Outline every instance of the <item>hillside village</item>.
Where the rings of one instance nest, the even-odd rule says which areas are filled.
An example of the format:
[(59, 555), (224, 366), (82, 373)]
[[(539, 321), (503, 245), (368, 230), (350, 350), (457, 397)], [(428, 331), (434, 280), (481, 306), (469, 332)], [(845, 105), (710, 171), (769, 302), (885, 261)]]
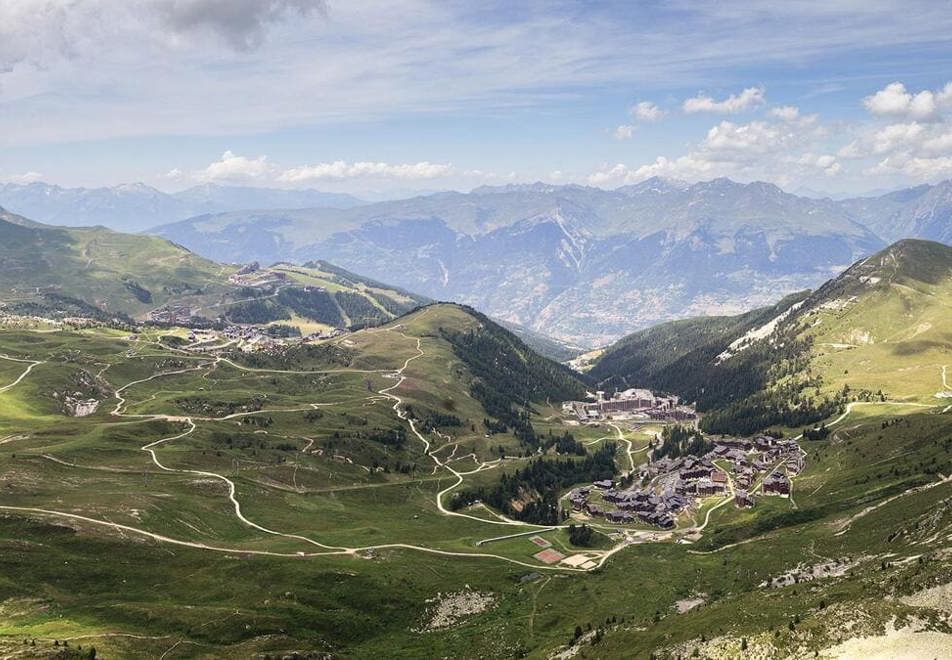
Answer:
[[(606, 397), (602, 390), (590, 395), (587, 401), (563, 402), (562, 409), (567, 424), (598, 425), (606, 421), (631, 426), (660, 422), (668, 425), (647, 446), (647, 460), (634, 471), (615, 480), (605, 479), (571, 490), (566, 496), (575, 520), (581, 522), (602, 519), (610, 523), (623, 525), (642, 524), (668, 530), (688, 525), (707, 498), (731, 497), (735, 507), (751, 508), (760, 496), (789, 497), (792, 491), (792, 481), (804, 468), (804, 454), (796, 439), (785, 439), (762, 434), (749, 438), (721, 437), (712, 440), (704, 436), (695, 426), (697, 416), (693, 408), (680, 402), (677, 396), (656, 394), (646, 389), (632, 388)], [(671, 444), (672, 436), (684, 436)], [(680, 426), (684, 422), (691, 423), (689, 427)]]
[(789, 497), (792, 491), (792, 481), (804, 468), (803, 452), (796, 440), (785, 440), (761, 435), (751, 439), (723, 438), (716, 440), (711, 450), (699, 456), (689, 455), (672, 458), (649, 459), (635, 475), (619, 480), (603, 480), (571, 491), (567, 497), (578, 520), (599, 519), (618, 524), (644, 524), (666, 529), (676, 528), (680, 516), (687, 520), (700, 509), (705, 498), (730, 496), (735, 506), (742, 508), (754, 507), (757, 496)]

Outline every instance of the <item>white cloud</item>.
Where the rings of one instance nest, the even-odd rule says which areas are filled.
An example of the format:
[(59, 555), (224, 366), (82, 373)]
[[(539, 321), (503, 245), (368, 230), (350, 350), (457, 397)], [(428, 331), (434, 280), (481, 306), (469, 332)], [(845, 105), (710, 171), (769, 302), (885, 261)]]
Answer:
[(164, 178), (171, 180), (178, 180), (184, 177), (184, 172), (179, 168), (174, 168), (165, 173)]
[(867, 169), (865, 173), (869, 175), (886, 175), (893, 178), (898, 173), (917, 181), (936, 181), (952, 177), (952, 156), (945, 156), (932, 158), (918, 157), (910, 157), (903, 155), (888, 156), (874, 166)]
[[(795, 61), (800, 67), (874, 44), (880, 53), (902, 45), (942, 44), (952, 30), (952, 13), (934, 0), (865, 3), (859, 12), (856, 2), (806, 3), (765, 3), (753, 12), (745, 0), (721, 0), (715, 3), (677, 3), (680, 11), (667, 13), (635, 8), (575, 11), (570, 3), (543, 3), (523, 12), (473, 11), (469, 4), (410, 0), (401, 12), (382, 0), (357, 0), (333, 3), (327, 21), (320, 16), (321, 3), (263, 0), (0, 0), (0, 84), (5, 130), (0, 133), (0, 147), (136, 136), (245, 134), (397, 116), (491, 112), (509, 108), (546, 107), (565, 98), (615, 86), (700, 88), (702, 81), (725, 78), (754, 61), (768, 68)], [(313, 7), (305, 17), (298, 16), (301, 8)]]
[(936, 97), (938, 105), (943, 108), (952, 108), (952, 82), (950, 82), (945, 85), (943, 89), (936, 92)]
[(629, 110), (631, 116), (641, 121), (647, 121), (651, 122), (660, 120), (667, 114), (655, 104), (648, 101), (641, 101), (633, 105)]
[(592, 186), (611, 187), (638, 182), (654, 176), (669, 177), (694, 181), (726, 176), (744, 180), (769, 180), (785, 186), (798, 179), (833, 176), (842, 173), (842, 167), (835, 155), (817, 151), (828, 135), (825, 127), (818, 125), (815, 115), (793, 117), (791, 113), (783, 113), (787, 116), (776, 122), (758, 120), (745, 123), (722, 121), (710, 128), (702, 140), (685, 154), (674, 158), (661, 156), (648, 163), (630, 167), (623, 163), (604, 165), (588, 176), (586, 181)]
[(727, 98), (721, 101), (716, 101), (710, 96), (703, 93), (685, 100), (682, 107), (684, 112), (689, 114), (697, 113), (734, 114), (748, 110), (765, 102), (764, 89), (759, 87), (745, 88), (740, 94), (732, 94)]
[(338, 180), (368, 177), (409, 180), (424, 179), (433, 179), (451, 175), (455, 171), (452, 165), (435, 163), (424, 161), (412, 163), (389, 164), (391, 163), (363, 161), (351, 163), (341, 160), (287, 169), (277, 176), (277, 180), (284, 183), (297, 184), (313, 181), (326, 180)]
[(815, 155), (811, 153), (806, 153), (799, 159), (798, 164), (810, 168), (814, 168), (822, 172), (828, 176), (834, 176), (838, 174), (842, 171), (842, 167), (835, 156), (831, 154)]
[(769, 113), (770, 115), (783, 121), (790, 122), (797, 120), (800, 115), (799, 107), (787, 105), (788, 106), (781, 106), (770, 109)]
[(619, 140), (627, 140), (632, 138), (636, 127), (632, 125), (619, 125), (613, 132), (614, 139)]
[(195, 173), (193, 177), (202, 182), (243, 182), (268, 180), (276, 171), (268, 161), (266, 156), (260, 156), (253, 158), (237, 155), (229, 150), (224, 152), (220, 160), (212, 163), (202, 170)]
[(739, 125), (729, 121), (724, 121), (711, 128), (702, 144), (702, 149), (714, 159), (744, 159), (780, 148), (792, 134), (776, 124), (759, 121)]
[(952, 98), (952, 90), (948, 84), (944, 90), (936, 93), (926, 90), (913, 94), (908, 91), (902, 82), (894, 82), (863, 100), (864, 105), (868, 111), (877, 116), (894, 117), (922, 121), (936, 121), (940, 119), (939, 112), (939, 102), (948, 103), (947, 96)]
[(730, 168), (721, 164), (699, 158), (694, 154), (672, 159), (662, 156), (657, 157), (654, 162), (636, 167), (630, 167), (622, 163), (603, 166), (588, 176), (587, 181), (588, 185), (609, 188), (635, 183), (654, 177), (665, 177), (689, 180), (701, 180), (729, 174)]
[(891, 124), (870, 130), (848, 144), (840, 150), (840, 155), (846, 158), (859, 159), (877, 156), (904, 154), (908, 157), (919, 156), (930, 157), (940, 155), (952, 155), (952, 124), (947, 123), (935, 124), (921, 124), (917, 122)]
[(0, 177), (0, 183), (10, 183), (22, 185), (36, 182), (42, 180), (43, 177), (41, 173), (34, 171), (29, 171), (22, 174), (16, 175), (12, 175), (4, 177)]
[[(367, 161), (349, 162), (342, 160), (299, 166), (283, 167), (271, 162), (267, 156), (245, 157), (228, 150), (222, 155), (221, 159), (192, 174), (194, 179), (205, 182), (247, 183), (251, 182), (259, 184), (272, 183), (294, 186), (320, 181), (343, 181), (352, 179), (367, 178), (382, 180), (425, 180), (441, 178), (456, 174), (456, 170), (452, 165), (425, 161), (410, 163), (394, 163)], [(470, 178), (491, 180), (495, 175), (477, 170), (466, 170), (463, 175)], [(175, 168), (165, 176), (175, 178), (181, 175), (181, 169)]]

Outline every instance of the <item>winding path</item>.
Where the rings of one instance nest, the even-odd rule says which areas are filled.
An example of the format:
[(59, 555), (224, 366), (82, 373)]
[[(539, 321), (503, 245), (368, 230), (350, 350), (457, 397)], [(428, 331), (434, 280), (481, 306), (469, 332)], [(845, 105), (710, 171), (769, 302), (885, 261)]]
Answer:
[(9, 384), (0, 388), (0, 393), (8, 391), (20, 383), (23, 379), (27, 377), (34, 368), (42, 364), (45, 364), (45, 361), (37, 361), (25, 359), (15, 358), (6, 355), (0, 354), (0, 358), (11, 361), (25, 363), (29, 363), (24, 372), (22, 372), (18, 378)]
[[(425, 356), (421, 337), (412, 337), (397, 331), (400, 336), (416, 341), (416, 354), (408, 357), (399, 369), (330, 369), (302, 371), (244, 367), (222, 356), (204, 360), (196, 367), (161, 372), (126, 384), (115, 391), (116, 405), (111, 412), (112, 416), (140, 421), (157, 420), (188, 425), (184, 431), (143, 445), (140, 449), (149, 454), (154, 465), (165, 472), (196, 475), (220, 481), (226, 485), (235, 516), (246, 526), (269, 535), (306, 543), (318, 549), (313, 551), (283, 552), (228, 547), (178, 539), (131, 526), (92, 518), (74, 513), (32, 507), (0, 506), (2, 510), (65, 518), (147, 537), (159, 542), (229, 554), (283, 557), (358, 556), (364, 553), (390, 549), (408, 550), (450, 557), (494, 559), (537, 570), (565, 572), (585, 572), (590, 569), (540, 565), (496, 554), (443, 550), (405, 543), (391, 543), (360, 547), (327, 545), (304, 535), (278, 531), (248, 519), (242, 511), (235, 482), (221, 474), (202, 470), (171, 468), (160, 461), (155, 449), (191, 435), (197, 428), (196, 421), (221, 421), (262, 412), (288, 412), (292, 410), (259, 411), (236, 413), (219, 418), (157, 414), (132, 414), (124, 412), (126, 401), (123, 393), (131, 387), (157, 378), (204, 370), (224, 362), (241, 371), (264, 373), (284, 373), (301, 375), (335, 373), (380, 373), (393, 378), (397, 382), (378, 391), (376, 397), (391, 400), (394, 413), (409, 425), (412, 433), (421, 443), (425, 453), (435, 464), (434, 471), (445, 470), (455, 477), (455, 482), (436, 493), (436, 507), (442, 515), (469, 519), (481, 523), (524, 530), (476, 542), (477, 547), (490, 542), (561, 529), (568, 525), (547, 526), (515, 521), (491, 510), (494, 520), (447, 509), (443, 503), (443, 497), (463, 483), (465, 476), (496, 467), (501, 461), (479, 462), (471, 471), (458, 471), (449, 464), (454, 460), (455, 450), (446, 461), (440, 461), (429, 440), (417, 427), (417, 421), (407, 414), (402, 397), (395, 393), (407, 379), (405, 372), (413, 361)], [(596, 568), (602, 566), (616, 553), (639, 540), (659, 538), (658, 534), (620, 529), (625, 539), (607, 551), (587, 552), (596, 555)], [(857, 405), (887, 405), (933, 407), (925, 404), (905, 402), (851, 402), (843, 413), (826, 426), (834, 426), (846, 419)], [(14, 382), (0, 388), (0, 393), (6, 392), (23, 381), (35, 367), (46, 362), (0, 355), (0, 358), (29, 364)], [(929, 488), (952, 480), (952, 475), (936, 483), (912, 489), (869, 508), (852, 517), (837, 534), (843, 534), (855, 519), (907, 493)], [(619, 441), (625, 442), (630, 470), (635, 471), (634, 454), (648, 450), (650, 445), (637, 450), (616, 424), (610, 423)], [(703, 523), (691, 531), (700, 532), (706, 528), (714, 511), (733, 500), (731, 494), (707, 510)], [(347, 402), (313, 404), (293, 410), (311, 410), (323, 406), (340, 405)], [(396, 332), (400, 326), (373, 330), (377, 332)], [(948, 387), (944, 366), (942, 371), (943, 385)], [(44, 457), (65, 464), (70, 465), (51, 456)], [(309, 438), (305, 452), (314, 444)]]

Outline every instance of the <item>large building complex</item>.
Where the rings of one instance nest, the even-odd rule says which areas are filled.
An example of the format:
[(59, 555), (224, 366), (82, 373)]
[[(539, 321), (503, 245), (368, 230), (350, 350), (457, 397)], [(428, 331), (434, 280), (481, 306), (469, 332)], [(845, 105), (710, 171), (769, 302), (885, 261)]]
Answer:
[(601, 390), (589, 396), (590, 400), (565, 402), (562, 407), (565, 412), (573, 413), (584, 421), (601, 419), (607, 417), (619, 418), (630, 417), (659, 420), (691, 420), (695, 418), (695, 412), (691, 407), (681, 404), (679, 397), (672, 395), (657, 395), (646, 389), (633, 388), (617, 392), (608, 397)]

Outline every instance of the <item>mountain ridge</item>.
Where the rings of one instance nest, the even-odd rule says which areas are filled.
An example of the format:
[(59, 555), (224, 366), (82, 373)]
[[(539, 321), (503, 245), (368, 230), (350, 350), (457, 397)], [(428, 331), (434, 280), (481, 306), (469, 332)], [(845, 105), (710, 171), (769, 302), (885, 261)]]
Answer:
[(101, 227), (61, 227), (42, 224), (0, 209), (0, 300), (9, 312), (31, 315), (49, 312), (64, 316), (91, 316), (101, 321), (113, 317), (125, 320), (170, 318), (199, 325), (219, 322), (290, 325), (305, 333), (343, 327), (362, 327), (387, 321), (430, 301), (423, 297), (356, 274), (322, 261), (300, 266), (277, 264), (264, 268), (252, 263), (243, 267), (217, 263), (200, 256), (182, 246), (156, 236), (128, 234)]
[[(795, 427), (816, 422), (844, 409), (850, 401), (888, 400), (901, 388), (914, 406), (931, 401), (943, 382), (938, 378), (952, 345), (942, 321), (952, 313), (952, 247), (933, 241), (905, 238), (858, 262), (813, 291), (786, 298), (776, 305), (739, 316), (689, 319), (661, 325), (631, 334), (606, 349), (588, 373), (604, 387), (648, 386), (671, 391), (698, 403), (703, 427), (712, 432), (750, 433), (775, 425)], [(911, 381), (913, 374), (921, 374), (921, 382)]]
[(602, 345), (636, 328), (669, 319), (716, 311), (738, 311), (770, 302), (778, 293), (811, 288), (859, 257), (881, 248), (884, 242), (829, 200), (804, 200), (765, 183), (741, 184), (725, 179), (693, 184), (658, 179), (612, 191), (582, 186), (512, 185), (380, 203), (348, 209), (238, 212), (206, 215), (155, 229), (158, 234), (221, 261), (325, 259), (437, 299), (453, 299), (482, 309), (496, 317), (583, 347)]
[(16, 212), (49, 224), (72, 226), (100, 225), (123, 231), (142, 231), (153, 226), (210, 212), (254, 208), (340, 206), (346, 207), (362, 204), (362, 200), (347, 194), (327, 193), (315, 190), (290, 190), (214, 184), (202, 184), (174, 193), (166, 193), (142, 183), (121, 184), (116, 186), (93, 188), (68, 188), (41, 182), (23, 184), (0, 184), (0, 204)]

